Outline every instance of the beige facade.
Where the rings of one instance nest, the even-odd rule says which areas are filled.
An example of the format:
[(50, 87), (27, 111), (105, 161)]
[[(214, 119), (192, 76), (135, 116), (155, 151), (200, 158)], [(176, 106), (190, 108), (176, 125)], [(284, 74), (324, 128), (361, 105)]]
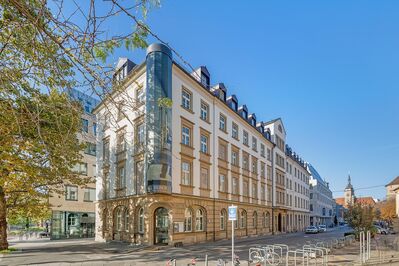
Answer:
[[(255, 114), (250, 114), (246, 106), (239, 106), (235, 95), (229, 97), (223, 82), (211, 87), (206, 83), (210, 78), (208, 71), (203, 66), (192, 75), (176, 63), (172, 63), (171, 74), (172, 78), (171, 165), (171, 193), (167, 191), (160, 193), (150, 194), (146, 188), (142, 165), (148, 151), (145, 147), (141, 148), (141, 120), (147, 115), (144, 106), (138, 105), (141, 91), (146, 89), (146, 63), (136, 66), (124, 79), (122, 92), (115, 93), (95, 110), (98, 121), (102, 121), (97, 140), (97, 156), (98, 174), (97, 181), (98, 201), (96, 205), (97, 216), (96, 237), (98, 241), (120, 240), (150, 245), (155, 244), (184, 244), (230, 238), (231, 224), (227, 222), (227, 208), (231, 205), (239, 206), (236, 236), (268, 234), (287, 231), (287, 214), (290, 209), (286, 204), (285, 169), (285, 131), (280, 120), (265, 123), (257, 121)], [(121, 110), (124, 115), (119, 119), (111, 119), (120, 116)], [(119, 149), (121, 140), (123, 138), (123, 148)]]
[[(94, 237), (95, 229), (95, 206), (94, 202), (96, 198), (96, 185), (94, 181), (96, 177), (96, 140), (95, 135), (97, 127), (95, 117), (86, 110), (82, 116), (82, 130), (77, 136), (80, 142), (87, 144), (87, 148), (82, 153), (83, 158), (81, 164), (77, 165), (74, 170), (80, 172), (83, 178), (92, 177), (93, 182), (83, 186), (69, 185), (64, 185), (65, 194), (53, 194), (49, 199), (52, 214), (50, 226), (50, 234), (52, 239), (78, 237)], [(80, 93), (78, 94), (83, 96), (78, 100), (83, 101), (85, 96)], [(86, 102), (81, 103), (87, 109), (91, 109), (87, 106), (85, 106)]]

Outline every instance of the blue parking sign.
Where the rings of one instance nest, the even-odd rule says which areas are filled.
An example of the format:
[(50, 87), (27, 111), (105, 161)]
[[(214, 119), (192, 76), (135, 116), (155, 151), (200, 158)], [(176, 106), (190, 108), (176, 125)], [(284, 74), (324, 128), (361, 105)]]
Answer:
[(228, 217), (229, 215), (228, 219), (231, 221), (236, 221), (237, 219), (237, 206), (229, 206), (228, 209)]

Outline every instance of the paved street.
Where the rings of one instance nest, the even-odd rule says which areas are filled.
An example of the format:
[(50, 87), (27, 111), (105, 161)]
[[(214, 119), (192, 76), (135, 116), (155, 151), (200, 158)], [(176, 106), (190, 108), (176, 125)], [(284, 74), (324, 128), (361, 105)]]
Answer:
[[(165, 265), (168, 259), (173, 258), (177, 258), (177, 265), (187, 265), (193, 257), (198, 257), (198, 261), (197, 265), (201, 265), (207, 253), (211, 262), (219, 258), (229, 259), (231, 255), (230, 242), (226, 240), (176, 248), (170, 247), (137, 247), (131, 246), (121, 243), (96, 243), (91, 239), (87, 240), (74, 240), (52, 241), (47, 240), (13, 241), (11, 246), (21, 250), (4, 256), (0, 261), (0, 265), (30, 265), (39, 264), (66, 265), (70, 264), (97, 265)], [(275, 243), (286, 244), (293, 248), (295, 247), (300, 248), (309, 241), (323, 240), (327, 240), (343, 236), (343, 234), (348, 228), (341, 228), (328, 229), (328, 232), (322, 233), (315, 235), (306, 235), (302, 233), (287, 234), (275, 236), (270, 236), (254, 237), (236, 240), (236, 250), (242, 261), (248, 260), (248, 247), (260, 244), (271, 244)]]

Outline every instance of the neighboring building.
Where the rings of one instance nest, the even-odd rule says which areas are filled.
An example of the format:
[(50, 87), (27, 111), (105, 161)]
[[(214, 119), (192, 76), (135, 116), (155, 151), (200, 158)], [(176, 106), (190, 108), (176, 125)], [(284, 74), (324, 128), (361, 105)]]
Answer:
[(332, 193), (327, 182), (323, 180), (319, 174), (316, 170), (312, 165), (308, 164), (307, 166), (310, 174), (310, 178), (309, 182), (310, 186), (310, 225), (319, 225), (323, 224), (329, 226), (333, 224), (333, 200)]
[(386, 185), (387, 195), (387, 199), (394, 198), (395, 198), (396, 192), (399, 187), (399, 176), (398, 176), (388, 184)]
[(343, 223), (345, 220), (345, 212), (346, 210), (342, 205), (335, 203), (335, 215), (337, 218), (337, 222), (339, 223)]
[[(65, 195), (53, 195), (49, 200), (52, 215), (50, 227), (50, 235), (51, 239), (69, 238), (94, 237), (95, 231), (95, 206), (94, 202), (96, 198), (96, 194), (95, 183), (90, 183), (85, 186), (79, 187), (75, 185), (65, 185)], [(87, 144), (87, 148), (82, 152), (83, 158), (82, 163), (76, 166), (74, 170), (79, 172), (83, 176), (87, 176), (95, 178), (96, 172), (96, 128), (97, 126), (95, 116), (90, 113), (98, 103), (97, 100), (77, 90), (70, 90), (70, 97), (81, 103), (84, 110), (82, 117), (82, 132), (77, 136), (80, 141)]]
[(395, 194), (395, 208), (397, 217), (399, 218), (399, 187), (394, 190)]
[(309, 209), (309, 174), (306, 167), (306, 163), (286, 144), (286, 159), (287, 157), (286, 166), (286, 200), (288, 208), (289, 208), (288, 213), (289, 219), (287, 219), (287, 231), (303, 231), (305, 227), (309, 225), (310, 220)]
[[(206, 67), (201, 67), (191, 74), (174, 61), (170, 50), (162, 44), (153, 44), (147, 50), (146, 62), (136, 65), (127, 59), (117, 65), (114, 81), (122, 86), (93, 111), (101, 123), (97, 137), (97, 158), (98, 174), (97, 181), (98, 201), (96, 205), (96, 241), (118, 240), (149, 245), (160, 244), (192, 243), (231, 238), (231, 222), (228, 222), (227, 211), (229, 205), (238, 205), (238, 219), (235, 225), (235, 236), (257, 235), (286, 232), (290, 214), (297, 215), (298, 229), (302, 229), (305, 223), (298, 216), (306, 220), (305, 182), (308, 177), (302, 163), (290, 157), (290, 162), (301, 174), (291, 177), (303, 189), (294, 193), (304, 203), (298, 207), (287, 207), (285, 131), (280, 118), (266, 123), (258, 121), (255, 114), (250, 114), (246, 105), (240, 106), (236, 95), (228, 96), (226, 87), (221, 82), (211, 88), (210, 83), (211, 77)], [(171, 107), (160, 104), (165, 97), (171, 99)]]
[(348, 183), (344, 191), (344, 197), (335, 198), (335, 200), (336, 204), (341, 205), (345, 208), (347, 209), (347, 208), (355, 203), (362, 204), (360, 205), (367, 206), (375, 206), (376, 202), (373, 198), (368, 196), (364, 197), (356, 197), (355, 195), (355, 191), (351, 183), (351, 178), (349, 174), (348, 176)]

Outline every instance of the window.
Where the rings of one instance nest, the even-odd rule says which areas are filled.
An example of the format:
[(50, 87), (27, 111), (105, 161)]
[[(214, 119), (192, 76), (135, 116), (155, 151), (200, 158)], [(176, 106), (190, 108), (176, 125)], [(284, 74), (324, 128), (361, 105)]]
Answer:
[(85, 154), (96, 156), (96, 144), (94, 143), (86, 142)]
[(249, 193), (249, 186), (248, 181), (244, 180), (243, 183), (243, 196), (246, 196), (247, 197)]
[(257, 197), (257, 185), (254, 181), (252, 184), (252, 198), (256, 199)]
[(88, 133), (89, 129), (89, 121), (87, 119), (83, 119), (82, 117), (82, 131)]
[(200, 151), (203, 153), (208, 154), (208, 137), (204, 135), (201, 135)]
[(249, 158), (248, 154), (243, 154), (243, 166), (242, 166), (244, 170), (249, 170)]
[(269, 166), (267, 166), (267, 179), (270, 180), (272, 179), (271, 174), (272, 170), (271, 172), (271, 167)]
[(125, 133), (123, 129), (122, 132), (118, 132), (117, 137), (117, 153), (125, 151), (126, 149)]
[(117, 166), (117, 189), (121, 189), (126, 187), (126, 182), (125, 169), (125, 165), (123, 164)]
[(227, 183), (226, 176), (222, 174), (219, 174), (219, 191), (222, 192), (227, 192)]
[(209, 105), (202, 101), (201, 102), (201, 107), (200, 114), (200, 118), (205, 121), (208, 121), (209, 117), (208, 115), (209, 111)]
[(93, 135), (97, 136), (96, 135), (97, 131), (97, 123), (93, 123), (93, 129), (92, 127), (93, 131)]
[(310, 204), (310, 211), (313, 211), (313, 204)]
[(138, 213), (138, 232), (140, 233), (144, 233), (144, 209), (142, 208), (141, 207)]
[(125, 117), (125, 112), (124, 107), (125, 103), (122, 101), (118, 103), (117, 121), (119, 121)]
[(254, 137), (252, 137), (252, 149), (255, 151), (257, 151), (257, 139)]
[(226, 210), (224, 209), (222, 209), (220, 213), (220, 230), (225, 230), (226, 228), (226, 224), (227, 218), (226, 220), (227, 215), (226, 214)]
[(271, 161), (271, 151), (268, 147), (267, 152), (267, 160)]
[(265, 169), (265, 165), (262, 161), (261, 163), (261, 171), (260, 175), (261, 173), (261, 178), (265, 178), (266, 177), (265, 172), (266, 172)]
[(260, 147), (261, 147), (260, 152), (262, 157), (265, 157), (265, 148), (264, 144), (261, 144)]
[(85, 175), (86, 176), (88, 175), (87, 168), (87, 163), (79, 163), (75, 165), (73, 169), (74, 172), (77, 173), (81, 175)]
[(144, 90), (141, 86), (141, 88), (138, 88), (136, 91), (136, 100), (138, 104), (141, 104), (145, 102), (145, 95)]
[(220, 142), (219, 145), (219, 158), (223, 160), (227, 161), (227, 146), (223, 143)]
[(94, 201), (96, 197), (95, 192), (96, 192), (95, 188), (85, 188), (84, 193), (84, 201), (88, 202), (92, 202)]
[(192, 213), (191, 209), (187, 208), (185, 211), (184, 229), (185, 232), (191, 232), (192, 230)]
[(182, 162), (182, 184), (185, 185), (190, 186), (191, 184), (191, 167), (190, 163), (186, 162)]
[(182, 107), (188, 110), (191, 110), (191, 96), (192, 96), (190, 92), (185, 89), (183, 89), (182, 92)]
[(237, 177), (233, 177), (232, 180), (232, 193), (238, 195), (239, 193), (239, 181)]
[(190, 129), (187, 127), (183, 126), (182, 129), (182, 144), (189, 146), (190, 146)]
[(265, 185), (262, 184), (261, 187), (261, 200), (265, 201), (266, 200)]
[(145, 139), (144, 123), (139, 123), (136, 127), (136, 138), (137, 146), (140, 147), (144, 147)]
[(203, 231), (204, 229), (204, 211), (202, 209), (198, 209), (196, 213), (196, 231)]
[(240, 222), (241, 228), (246, 228), (246, 225), (247, 215), (245, 210), (242, 210), (241, 213), (240, 217), (241, 219), (241, 224)]
[(227, 132), (226, 131), (226, 117), (222, 114), (220, 114), (219, 122), (219, 126), (220, 130)]
[(232, 125), (232, 137), (237, 140), (239, 139), (238, 134), (238, 129), (239, 131), (238, 126), (237, 124), (233, 122)]
[(144, 162), (142, 159), (141, 161), (137, 161), (135, 164), (135, 169), (136, 187), (136, 193), (139, 194), (144, 194), (145, 190), (144, 181)]
[(232, 150), (232, 165), (237, 166), (239, 166), (239, 163), (238, 152), (234, 150)]
[(258, 218), (258, 216), (256, 210), (253, 214), (253, 228), (257, 228)]
[(243, 133), (243, 144), (248, 146), (249, 145), (248, 142), (249, 141), (248, 138), (248, 132), (244, 130)]
[(123, 225), (122, 214), (122, 207), (117, 207), (115, 215), (116, 221), (116, 230), (119, 231), (121, 230)]
[(77, 226), (78, 224), (78, 218), (77, 214), (72, 213), (68, 215), (68, 226)]
[(203, 188), (208, 189), (209, 187), (209, 173), (207, 168), (205, 168), (201, 167), (201, 184), (200, 182), (201, 188)]
[(125, 231), (129, 231), (129, 211), (126, 207), (124, 213), (124, 229)]
[(78, 199), (78, 187), (76, 186), (67, 186), (65, 187), (66, 189), (66, 200), (77, 201)]
[(103, 156), (104, 164), (109, 164), (110, 152), (110, 147), (109, 138), (108, 138), (103, 141)]
[(252, 172), (256, 174), (257, 174), (258, 171), (256, 170), (258, 170), (257, 165), (257, 161), (253, 156), (252, 161)]

